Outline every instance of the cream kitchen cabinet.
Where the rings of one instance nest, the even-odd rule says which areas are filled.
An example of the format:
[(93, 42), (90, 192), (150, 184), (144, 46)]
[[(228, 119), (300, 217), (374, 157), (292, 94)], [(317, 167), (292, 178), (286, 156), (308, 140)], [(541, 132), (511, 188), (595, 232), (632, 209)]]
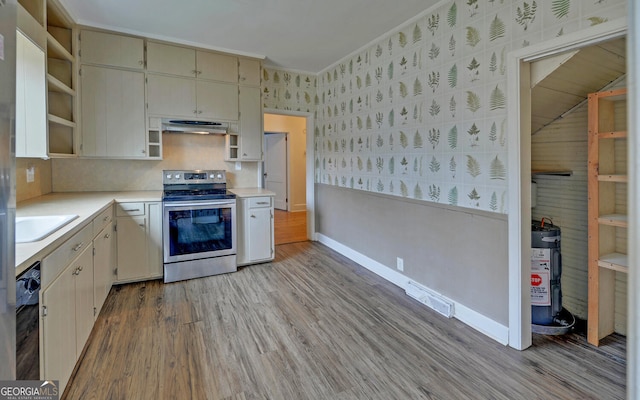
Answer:
[(96, 319), (102, 308), (112, 286), (115, 277), (114, 270), (115, 242), (113, 239), (113, 208), (110, 207), (93, 220), (93, 250), (94, 282), (94, 319)]
[(196, 77), (199, 79), (203, 79), (234, 83), (238, 83), (238, 58), (234, 56), (197, 50), (196, 53), (196, 64), (197, 68)]
[(239, 58), (239, 82), (241, 85), (256, 86), (260, 86), (261, 82), (261, 64), (260, 60), (244, 58)]
[(195, 118), (216, 119), (234, 121), (238, 121), (238, 85), (217, 82), (191, 79), (161, 75), (149, 74), (147, 80), (148, 114), (150, 115)]
[(240, 150), (239, 152), (241, 161), (248, 161), (253, 160), (258, 161), (262, 160), (263, 124), (263, 118), (261, 96), (261, 91), (259, 87), (250, 87), (240, 86), (240, 119), (239, 123), (240, 135)]
[(238, 250), (237, 259), (238, 265), (245, 265), (273, 260), (275, 254), (274, 239), (274, 226), (273, 222), (274, 204), (272, 196), (261, 196), (257, 197), (238, 197)]
[(145, 78), (143, 72), (131, 71), (97, 66), (83, 65), (81, 69), (81, 108), (82, 114), (81, 125), (82, 143), (81, 147), (82, 155), (88, 157), (133, 158), (148, 158), (146, 142), (147, 135), (145, 111)]
[(199, 50), (192, 48), (153, 42), (148, 42), (147, 47), (147, 69), (150, 72), (194, 78), (234, 83), (238, 83), (238, 59), (234, 56)]
[[(41, 378), (48, 380), (59, 380), (61, 393), (63, 391), (93, 327), (94, 320), (93, 291), (93, 256), (91, 246), (86, 246), (79, 256), (72, 261), (53, 282), (41, 291), (41, 342), (43, 351), (41, 351)], [(43, 270), (48, 267), (49, 261), (45, 258), (42, 264)]]
[(16, 157), (48, 158), (47, 123), (46, 88), (45, 52), (17, 30), (16, 35), (16, 118), (15, 126), (16, 132)]
[(117, 278), (117, 282), (121, 283), (144, 280), (162, 277), (163, 272), (162, 257), (162, 204), (158, 202), (130, 202), (126, 203), (119, 203), (116, 208)]
[(80, 62), (86, 64), (93, 64), (143, 70), (145, 65), (144, 58), (144, 40), (140, 38), (90, 30), (82, 30), (79, 37), (80, 49)]
[(263, 118), (261, 96), (261, 91), (259, 87), (243, 86), (239, 86), (239, 93), (240, 116), (239, 125), (239, 133), (228, 134), (226, 138), (225, 159), (228, 161), (261, 161), (263, 154)]

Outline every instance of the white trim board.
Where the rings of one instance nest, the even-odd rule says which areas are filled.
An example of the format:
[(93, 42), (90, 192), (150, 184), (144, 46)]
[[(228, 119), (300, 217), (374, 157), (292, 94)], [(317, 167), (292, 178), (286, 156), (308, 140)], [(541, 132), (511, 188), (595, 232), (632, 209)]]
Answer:
[[(412, 279), (344, 245), (320, 233), (316, 233), (317, 240), (328, 247), (362, 266), (372, 272), (388, 281), (405, 290), (408, 283)], [(508, 344), (509, 333), (507, 327), (453, 300), (445, 298), (454, 304), (454, 313), (453, 317), (500, 343), (504, 345)]]

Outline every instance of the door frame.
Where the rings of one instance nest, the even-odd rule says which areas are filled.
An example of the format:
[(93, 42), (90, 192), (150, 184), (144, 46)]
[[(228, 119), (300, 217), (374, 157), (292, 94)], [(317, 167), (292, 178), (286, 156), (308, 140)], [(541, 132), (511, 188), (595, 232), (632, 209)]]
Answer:
[[(315, 156), (314, 147), (314, 113), (289, 110), (285, 110), (269, 108), (263, 108), (263, 114), (272, 114), (288, 116), (301, 117), (306, 118), (306, 132), (305, 136), (306, 146), (306, 175), (305, 179), (306, 189), (306, 200), (307, 240), (317, 241), (317, 236), (315, 228), (315, 190), (314, 167), (314, 160)], [(263, 173), (261, 164), (258, 169), (261, 177)]]
[[(509, 53), (507, 63), (507, 82), (508, 98), (518, 100), (509, 102), (507, 107), (509, 136), (508, 143), (508, 230), (509, 316), (509, 346), (522, 350), (532, 345), (531, 324), (530, 281), (530, 268), (531, 174), (531, 105), (530, 62), (543, 58), (627, 35), (627, 18), (621, 18), (584, 30), (564, 35), (536, 45), (532, 45)], [(634, 309), (628, 308), (629, 315), (634, 315)]]
[[(290, 163), (289, 150), (290, 152), (289, 143), (289, 132), (267, 131), (263, 131), (263, 144), (265, 159), (267, 155), (266, 146), (267, 135), (272, 134), (281, 134), (285, 136), (286, 158), (285, 184), (286, 188), (286, 211), (290, 211), (290, 204), (288, 200), (290, 192), (290, 177), (289, 172), (291, 168)], [(263, 174), (262, 187), (266, 189), (266, 179), (264, 178), (264, 174), (266, 171), (264, 158), (262, 162)]]

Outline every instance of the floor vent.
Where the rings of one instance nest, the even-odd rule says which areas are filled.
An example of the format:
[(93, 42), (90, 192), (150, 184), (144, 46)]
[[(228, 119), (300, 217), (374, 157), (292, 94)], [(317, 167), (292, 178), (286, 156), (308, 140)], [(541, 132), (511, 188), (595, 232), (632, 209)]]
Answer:
[(454, 305), (451, 301), (432, 291), (410, 280), (405, 288), (406, 294), (424, 304), (448, 318), (452, 318), (454, 311)]

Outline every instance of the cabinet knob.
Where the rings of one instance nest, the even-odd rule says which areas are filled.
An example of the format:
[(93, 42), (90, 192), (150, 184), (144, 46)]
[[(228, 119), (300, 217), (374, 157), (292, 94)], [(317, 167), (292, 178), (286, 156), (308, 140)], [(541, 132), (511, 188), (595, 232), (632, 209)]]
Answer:
[(82, 248), (84, 244), (85, 243), (81, 242), (79, 243), (71, 249), (75, 252), (76, 252)]
[(252, 218), (256, 218), (256, 216), (254, 215), (249, 216)]
[(108, 233), (106, 234), (105, 234), (104, 238), (107, 239), (111, 238), (110, 237), (110, 234)]

